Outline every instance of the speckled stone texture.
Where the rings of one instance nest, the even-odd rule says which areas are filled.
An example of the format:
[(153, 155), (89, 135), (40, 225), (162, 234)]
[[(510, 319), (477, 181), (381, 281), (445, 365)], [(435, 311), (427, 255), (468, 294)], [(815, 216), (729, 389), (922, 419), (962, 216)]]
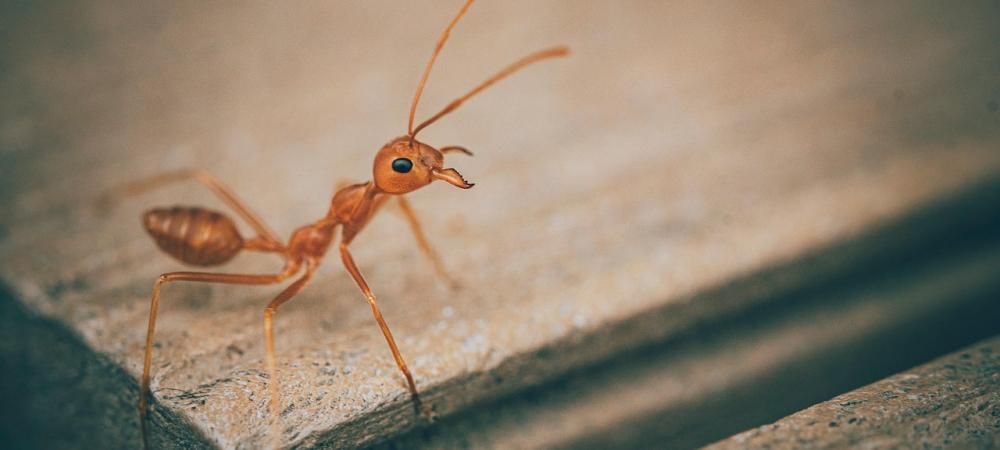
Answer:
[[(513, 59), (538, 48), (565, 42), (574, 55), (515, 75), (420, 135), (429, 145), (465, 145), (477, 156), (448, 158), (476, 187), (466, 192), (441, 184), (411, 195), (429, 236), (464, 288), (452, 293), (434, 278), (398, 214), (387, 208), (353, 243), (354, 256), (370, 283), (429, 404), (443, 417), (646, 344), (671, 338), (701, 321), (754, 308), (774, 288), (833, 272), (908, 245), (903, 232), (825, 258), (816, 257), (885, 223), (995, 178), (1000, 171), (997, 2), (964, 2), (961, 8), (938, 2), (611, 2), (484, 0), (473, 7), (439, 60), (418, 115), (423, 118)], [(409, 101), (434, 41), (460, 1), (379, 1), (245, 4), (66, 2), (5, 2), (0, 19), (0, 277), (16, 312), (0, 319), (32, 318), (42, 339), (17, 342), (18, 351), (41, 352), (51, 336), (74, 339), (73, 354), (109, 371), (91, 373), (121, 398), (104, 404), (118, 429), (69, 430), (82, 439), (104, 431), (101, 448), (134, 448), (139, 424), (127, 399), (134, 399), (153, 279), (183, 267), (158, 251), (138, 222), (143, 209), (180, 203), (223, 209), (219, 202), (197, 185), (178, 185), (103, 209), (95, 205), (102, 193), (119, 184), (174, 168), (199, 167), (214, 171), (282, 235), (324, 214), (336, 182), (369, 178), (373, 153), (385, 142), (403, 133)], [(332, 254), (310, 285), (275, 317), (283, 400), (283, 446), (301, 448), (371, 444), (422, 425), (363, 297)], [(259, 448), (268, 434), (262, 331), (262, 309), (280, 288), (177, 284), (165, 288), (153, 365), (154, 441), (164, 448), (183, 440), (217, 448)], [(223, 268), (230, 272), (274, 272), (280, 263), (272, 257), (245, 254)], [(704, 295), (739, 279), (752, 281), (724, 296)], [(91, 397), (65, 382), (62, 401)], [(926, 221), (928, 226), (951, 226), (946, 215)]]
[(816, 405), (771, 424), (741, 433), (706, 448), (711, 450), (738, 449), (856, 448), (873, 449), (994, 449), (1000, 447), (1000, 335), (931, 362)]
[[(496, 449), (519, 448), (570, 449), (643, 448), (696, 448), (757, 425), (768, 423), (795, 411), (898, 372), (1000, 332), (1000, 303), (995, 301), (1000, 292), (1000, 242), (967, 241), (960, 247), (955, 236), (970, 233), (956, 230), (954, 235), (940, 235), (919, 246), (922, 250), (857, 269), (853, 274), (831, 279), (822, 284), (765, 294), (779, 297), (768, 306), (740, 313), (734, 317), (703, 321), (688, 332), (660, 344), (634, 349), (593, 367), (576, 371), (539, 386), (440, 421), (433, 428), (416, 430), (378, 447), (386, 449)], [(720, 293), (705, 295), (717, 301)]]

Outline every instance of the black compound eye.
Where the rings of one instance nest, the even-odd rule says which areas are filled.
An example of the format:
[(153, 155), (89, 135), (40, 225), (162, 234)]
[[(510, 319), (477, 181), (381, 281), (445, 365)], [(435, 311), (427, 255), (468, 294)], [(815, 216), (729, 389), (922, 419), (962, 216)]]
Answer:
[(392, 169), (399, 173), (407, 173), (411, 171), (413, 165), (412, 161), (406, 158), (398, 158), (392, 161)]

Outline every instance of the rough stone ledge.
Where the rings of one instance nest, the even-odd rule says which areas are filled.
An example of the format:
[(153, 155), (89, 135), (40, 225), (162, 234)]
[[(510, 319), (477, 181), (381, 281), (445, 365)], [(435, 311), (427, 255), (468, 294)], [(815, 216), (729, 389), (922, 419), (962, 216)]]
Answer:
[[(849, 270), (819, 272), (808, 278), (794, 278), (791, 265), (729, 286), (737, 291), (757, 291), (760, 295), (747, 310), (691, 320), (691, 327), (659, 343), (625, 350), (607, 361), (577, 370), (501, 400), (482, 402), (431, 427), (419, 429), (383, 443), (380, 449), (445, 448), (689, 448), (711, 442), (750, 426), (765, 423), (826, 398), (880, 378), (998, 332), (994, 317), (1000, 316), (1000, 305), (995, 302), (1000, 283), (993, 274), (1000, 270), (1000, 243), (995, 230), (996, 212), (968, 217), (955, 202), (922, 211), (828, 252), (799, 261), (797, 266), (826, 267), (843, 257), (860, 263)], [(902, 232), (933, 224), (929, 217), (959, 219), (948, 226), (929, 226), (940, 234), (927, 234), (903, 247), (873, 245), (891, 241), (890, 236), (921, 236)], [(750, 283), (776, 279), (797, 279), (801, 284), (775, 284), (772, 290)], [(704, 301), (720, 301), (727, 289), (704, 293)], [(847, 250), (875, 249), (866, 260)], [(968, 192), (990, 192), (981, 185)]]
[[(464, 144), (484, 151), (459, 166), (480, 183), (461, 194), (440, 185), (414, 197), (438, 248), (469, 288), (460, 295), (444, 292), (424, 270), (403, 222), (381, 217), (358, 239), (357, 255), (431, 404), (445, 417), (639, 346), (673, 337), (701, 321), (752, 311), (771, 292), (921, 250), (909, 233), (950, 226), (951, 218), (932, 216), (917, 226), (834, 253), (817, 251), (853, 241), (872, 227), (1000, 172), (995, 81), (996, 5), (984, 1), (962, 9), (943, 4), (804, 3), (791, 8), (646, 1), (635, 4), (513, 1), (479, 3), (448, 49), (450, 69), (435, 71), (436, 101), (500, 64), (498, 35), (511, 58), (544, 42), (571, 42), (575, 57), (517, 79), (424, 135), (431, 142)], [(135, 409), (123, 400), (97, 403), (86, 377), (103, 378), (114, 394), (135, 399), (151, 280), (180, 266), (158, 253), (136, 221), (145, 207), (184, 203), (219, 206), (202, 188), (178, 186), (125, 202), (108, 213), (87, 206), (111, 186), (165, 169), (195, 166), (214, 170), (281, 232), (322, 215), (333, 182), (370, 173), (372, 149), (398, 131), (415, 76), (427, 57), (410, 46), (416, 36), (435, 37), (454, 7), (450, 0), (433, 7), (419, 3), (322, 2), (295, 8), (275, 4), (115, 4), (99, 2), (10, 3), (0, 15), (4, 69), (0, 74), (0, 276), (21, 308), (1, 319), (29, 319), (54, 337), (11, 336), (39, 364), (73, 364), (99, 354), (98, 361), (67, 372), (60, 392), (29, 388), (44, 370), (29, 372), (10, 385), (45, 443), (100, 440), (105, 448), (136, 445)], [(333, 260), (319, 278), (281, 312), (278, 326), (286, 446), (349, 446), (375, 442), (420, 425), (408, 411), (405, 389), (354, 285)], [(267, 432), (259, 314), (274, 290), (174, 285), (164, 306), (154, 359), (154, 437), (160, 445), (258, 448)], [(99, 427), (54, 419), (68, 413), (114, 416)], [(237, 259), (226, 271), (273, 270), (272, 260)], [(45, 344), (68, 336), (80, 343), (58, 358)], [(10, 364), (21, 369), (26, 355), (15, 352)]]
[[(9, 288), (0, 282), (0, 374), (0, 396), (7, 407), (0, 409), (0, 447), (11, 449), (67, 449), (90, 448), (98, 449), (131, 448), (130, 443), (141, 442), (136, 425), (135, 398), (137, 387), (135, 378), (107, 357), (96, 352), (63, 325), (25, 309)], [(171, 448), (211, 448), (209, 441), (180, 415), (160, 408), (157, 412)]]
[[(520, 447), (618, 442), (614, 428), (650, 437), (665, 433), (677, 444), (695, 444), (721, 431), (698, 429), (728, 416), (733, 424), (752, 424), (808, 404), (801, 402), (840, 391), (818, 381), (822, 380), (842, 389), (851, 376), (812, 373), (802, 366), (851, 368), (858, 358), (885, 364), (881, 352), (890, 346), (871, 346), (864, 336), (879, 335), (897, 326), (911, 327), (902, 336), (921, 338), (927, 320), (965, 320), (977, 308), (987, 311), (970, 319), (989, 317), (992, 297), (958, 294), (990, 291), (989, 284), (998, 264), (991, 252), (969, 259), (970, 250), (989, 248), (996, 237), (1000, 182), (991, 178), (850, 240), (699, 294), (700, 304), (730, 305), (724, 315), (713, 309), (684, 319), (690, 324), (669, 334), (644, 334), (646, 341), (633, 339), (637, 330), (650, 330), (670, 312), (650, 314), (647, 326), (637, 319), (615, 327), (625, 340), (610, 333), (554, 342), (555, 347), (509, 361), (481, 375), (453, 381), (434, 390), (438, 402), (455, 406), (438, 424), (392, 440), (393, 434), (366, 437), (370, 441), (387, 440), (387, 447), (460, 447), (456, 441), (481, 447), (506, 447), (514, 437)], [(58, 323), (22, 309), (11, 291), (0, 300), (3, 335), (0, 361), (6, 373), (3, 396), (30, 407), (25, 416), (8, 418), (15, 428), (42, 434), (47, 429), (74, 430), (47, 448), (71, 448), (84, 441), (102, 448), (126, 447), (137, 440), (134, 411), (135, 379), (90, 349)], [(763, 388), (769, 380), (783, 382), (797, 379), (795, 373), (815, 380), (793, 401), (764, 398), (771, 408), (756, 407), (758, 416), (732, 418), (746, 394)], [(166, 408), (160, 408), (163, 445), (202, 448), (213, 446), (195, 428)], [(309, 445), (336, 448), (372, 429), (398, 427), (389, 411), (366, 416)], [(635, 386), (632, 394), (656, 400), (642, 409), (618, 401), (628, 397), (614, 388), (623, 384)], [(495, 404), (480, 402), (462, 406), (468, 396), (490, 392), (493, 398), (515, 393), (510, 402)], [(606, 361), (559, 357), (583, 349), (613, 359)], [(874, 313), (877, 319), (852, 327), (835, 326)], [(568, 360), (584, 367), (574, 373), (559, 371)], [(575, 427), (555, 426), (583, 410)], [(824, 323), (827, 327), (803, 332), (808, 323)], [(93, 429), (118, 429), (115, 434), (87, 432)], [(588, 422), (588, 414), (602, 417), (598, 422)], [(605, 440), (589, 435), (596, 428)], [(715, 385), (699, 384), (699, 380), (714, 380)], [(396, 413), (405, 416), (405, 401)], [(506, 379), (517, 379), (514, 385), (502, 383)], [(769, 369), (752, 366), (763, 361)], [(728, 400), (712, 401), (733, 393)], [(937, 286), (930, 295), (925, 288)]]
[(996, 336), (931, 362), (820, 403), (775, 422), (736, 435), (708, 447), (709, 450), (741, 449), (848, 448), (926, 448), (994, 449), (1000, 447), (1000, 336)]

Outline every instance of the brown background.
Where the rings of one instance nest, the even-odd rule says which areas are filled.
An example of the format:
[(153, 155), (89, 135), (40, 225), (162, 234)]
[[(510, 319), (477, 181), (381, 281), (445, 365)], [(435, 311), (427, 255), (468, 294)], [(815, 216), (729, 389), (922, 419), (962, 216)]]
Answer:
[[(468, 192), (435, 185), (412, 196), (433, 242), (466, 288), (454, 295), (437, 283), (396, 213), (379, 217), (355, 242), (355, 257), (369, 279), (419, 381), (441, 415), (675, 332), (693, 318), (728, 311), (741, 303), (698, 302), (698, 292), (819, 249), (998, 172), (1000, 165), (998, 11), (993, 2), (541, 2), (522, 0), (477, 3), (455, 32), (430, 80), (419, 117), (425, 117), (509, 61), (537, 48), (566, 43), (574, 50), (570, 59), (543, 63), (499, 85), (421, 135), (430, 145), (464, 145), (477, 153), (473, 159), (455, 156), (453, 164), (477, 186)], [(157, 251), (137, 222), (144, 207), (182, 203), (221, 207), (203, 188), (180, 185), (103, 210), (93, 204), (101, 192), (123, 182), (172, 168), (201, 166), (223, 178), (283, 235), (324, 213), (336, 181), (368, 179), (371, 157), (381, 144), (404, 132), (408, 101), (437, 34), (458, 7), (458, 1), (410, 2), (215, 3), (11, 3), (0, 14), (0, 275), (25, 310), (68, 328), (87, 347), (133, 374), (138, 373), (150, 287), (157, 274), (180, 267)], [(321, 270), (318, 280), (276, 316), (284, 389), (286, 440), (307, 446), (324, 438), (335, 444), (367, 442), (413, 425), (403, 387), (363, 300), (334, 257)], [(255, 446), (265, 434), (260, 313), (276, 289), (178, 285), (166, 290), (154, 367), (153, 389), (161, 404), (157, 431), (192, 437), (182, 419), (219, 447)], [(131, 379), (123, 382), (119, 404), (125, 442), (136, 442)], [(271, 272), (277, 261), (246, 255), (226, 269)], [(653, 312), (667, 315), (636, 329), (618, 325)]]

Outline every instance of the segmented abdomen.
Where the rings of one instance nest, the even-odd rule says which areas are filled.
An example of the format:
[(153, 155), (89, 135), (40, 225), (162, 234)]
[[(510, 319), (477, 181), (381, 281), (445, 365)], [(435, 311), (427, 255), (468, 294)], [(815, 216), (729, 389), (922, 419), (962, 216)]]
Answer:
[(184, 263), (200, 266), (210, 266), (225, 263), (234, 257), (243, 247), (244, 241), (232, 220), (220, 213), (202, 208), (176, 206), (169, 208), (155, 208), (144, 213), (143, 222), (147, 231), (153, 238), (160, 249)]

